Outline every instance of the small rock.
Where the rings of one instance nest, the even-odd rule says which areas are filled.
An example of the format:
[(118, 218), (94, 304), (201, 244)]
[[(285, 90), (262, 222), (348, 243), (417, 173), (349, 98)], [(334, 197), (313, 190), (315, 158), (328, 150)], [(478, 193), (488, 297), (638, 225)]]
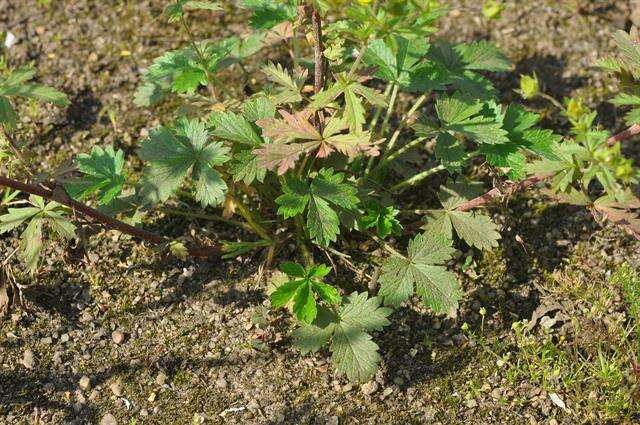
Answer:
[(327, 425), (339, 425), (339, 420), (338, 416), (331, 416), (327, 419), (326, 424)]
[(498, 399), (500, 399), (502, 392), (500, 388), (495, 388), (491, 393), (491, 397), (497, 400)]
[(99, 392), (95, 389), (93, 390), (92, 390), (88, 397), (89, 401), (93, 401), (97, 400), (99, 396)]
[(115, 417), (112, 414), (108, 413), (101, 418), (100, 425), (117, 425), (117, 421)]
[(216, 387), (223, 389), (227, 388), (228, 386), (228, 382), (223, 378), (218, 378), (215, 383)]
[(369, 382), (361, 385), (361, 389), (362, 393), (366, 395), (370, 395), (374, 393), (378, 390), (379, 386), (379, 384), (375, 381), (371, 381)]
[(30, 370), (34, 368), (35, 364), (35, 360), (33, 352), (30, 350), (25, 350), (23, 356), (22, 363), (24, 367)]
[(41, 26), (37, 26), (35, 29), (36, 33), (39, 35), (43, 35), (45, 32), (45, 27)]
[(122, 396), (123, 392), (123, 388), (121, 380), (117, 380), (115, 381), (109, 385), (109, 388), (115, 396), (119, 397)]
[(69, 341), (70, 337), (68, 333), (66, 333), (61, 335), (60, 340), (61, 343), (65, 343)]
[(112, 340), (118, 345), (124, 342), (125, 336), (123, 332), (119, 330), (116, 330), (112, 332)]
[(143, 408), (144, 409), (141, 409), (139, 413), (141, 417), (145, 417), (149, 416), (149, 414), (148, 410)]
[(476, 408), (478, 406), (477, 402), (473, 399), (471, 399), (466, 402), (466, 406), (469, 408)]
[(161, 372), (157, 375), (156, 380), (156, 384), (160, 386), (164, 386), (167, 380), (167, 377), (165, 373)]
[(54, 364), (56, 365), (60, 365), (62, 362), (62, 353), (58, 351), (56, 351), (53, 355), (52, 359)]
[(83, 390), (88, 390), (91, 384), (90, 379), (89, 377), (85, 375), (86, 376), (82, 376), (79, 381), (79, 387)]
[(402, 386), (404, 384), (404, 380), (400, 377), (398, 376), (393, 379), (393, 383), (398, 386)]

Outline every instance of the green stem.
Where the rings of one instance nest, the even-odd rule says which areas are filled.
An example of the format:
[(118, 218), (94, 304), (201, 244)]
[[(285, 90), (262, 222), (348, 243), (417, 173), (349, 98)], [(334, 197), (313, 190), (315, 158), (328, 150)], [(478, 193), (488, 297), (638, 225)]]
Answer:
[(255, 220), (253, 216), (249, 210), (239, 198), (234, 198), (237, 208), (239, 212), (247, 222), (259, 236), (266, 240), (272, 240), (272, 239), (262, 225)]
[(218, 101), (217, 95), (213, 86), (215, 80), (209, 69), (206, 61), (201, 51), (198, 47), (190, 28), (183, 15), (180, 19), (183, 26), (189, 38), (191, 44), (206, 74), (208, 83), (207, 87), (214, 102)]
[(417, 146), (427, 139), (426, 137), (419, 137), (406, 144), (396, 151), (385, 158), (374, 168), (374, 171), (382, 168), (416, 146)]
[[(411, 177), (392, 186), (389, 190), (393, 192), (402, 191), (409, 187), (414, 185), (432, 175), (445, 170), (447, 168), (441, 164), (440, 165), (433, 167)], [(477, 152), (472, 152), (467, 155), (466, 160), (469, 160), (481, 154)]]
[(166, 208), (164, 207), (157, 210), (163, 213), (169, 215), (184, 217), (189, 218), (206, 220), (210, 221), (221, 222), (236, 226), (255, 233), (255, 229), (254, 229), (249, 225), (247, 223), (236, 220), (228, 219), (220, 216), (203, 213), (190, 212), (171, 208)]
[(551, 103), (557, 108), (562, 111), (566, 111), (566, 108), (557, 100), (553, 97), (543, 92), (539, 92), (538, 95)]
[[(382, 113), (383, 108), (376, 106), (371, 122), (369, 126), (369, 130), (371, 134), (372, 142), (375, 136), (377, 124)], [(372, 169), (375, 157), (371, 156), (368, 160), (367, 165), (365, 169), (365, 175), (367, 175)], [(384, 92), (384, 97), (388, 99), (392, 90), (394, 86), (393, 84), (389, 84), (386, 88)]]
[(408, 187), (412, 186), (432, 175), (445, 170), (447, 168), (443, 165), (439, 165), (429, 169), (417, 174), (410, 178), (402, 181), (390, 187), (390, 191), (395, 192), (401, 191)]
[(380, 135), (382, 136), (386, 133), (387, 129), (390, 119), (393, 114), (395, 108), (395, 104), (397, 99), (398, 89), (398, 85), (394, 83), (392, 89), (390, 98), (389, 103), (385, 117), (382, 123), (380, 131)]
[(407, 113), (402, 119), (391, 138), (388, 144), (382, 157), (383, 162), (390, 153), (398, 139), (400, 134), (402, 130), (409, 121), (426, 100), (429, 96), (426, 94), (424, 94), (419, 97), (411, 108)]
[(358, 67), (363, 59), (365, 53), (368, 47), (368, 45), (369, 41), (367, 39), (367, 41), (362, 47), (350, 69), (347, 78), (348, 79), (350, 80), (354, 76), (356, 72)]
[(314, 264), (312, 255), (307, 245), (307, 241), (306, 234), (304, 228), (304, 224), (300, 215), (296, 215), (294, 220), (296, 227), (296, 234), (298, 243), (298, 247), (301, 251), (303, 262), (306, 267), (310, 267)]

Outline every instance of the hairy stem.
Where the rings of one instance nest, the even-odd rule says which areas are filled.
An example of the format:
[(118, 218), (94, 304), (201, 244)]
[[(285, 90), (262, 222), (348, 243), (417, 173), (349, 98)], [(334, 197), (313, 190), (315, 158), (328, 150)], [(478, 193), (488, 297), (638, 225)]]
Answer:
[(192, 33), (190, 28), (183, 15), (180, 19), (183, 26), (187, 34), (191, 44), (206, 74), (208, 83), (207, 87), (212, 98), (214, 102), (218, 102), (218, 98), (213, 85), (215, 80), (208, 67), (204, 56), (198, 46)]
[(317, 9), (314, 7), (312, 11), (312, 27), (315, 39), (314, 54), (314, 92), (317, 94), (324, 88), (324, 64), (323, 51), (322, 28), (322, 23), (320, 15)]
[(402, 130), (426, 100), (428, 98), (428, 94), (422, 94), (416, 101), (398, 125), (389, 142), (382, 157), (382, 163), (388, 157), (392, 150), (400, 135)]
[[(530, 177), (522, 181), (514, 183), (508, 188), (502, 192), (498, 188), (494, 188), (482, 195), (464, 203), (457, 208), (460, 211), (467, 211), (487, 203), (493, 199), (502, 195), (502, 193), (511, 193), (527, 189), (529, 187), (550, 179), (556, 175), (554, 174), (549, 174), (547, 175)], [(640, 134), (640, 125), (635, 124), (622, 132), (610, 137), (607, 141), (607, 145), (612, 146), (616, 143), (630, 138), (636, 135)]]
[(159, 208), (157, 211), (161, 212), (168, 215), (184, 217), (186, 218), (199, 219), (210, 221), (220, 222), (232, 225), (246, 230), (251, 232), (256, 233), (255, 229), (248, 224), (237, 220), (228, 219), (217, 215), (213, 215), (204, 213), (190, 212), (172, 208)]
[(430, 168), (422, 172), (417, 174), (410, 178), (402, 181), (390, 187), (390, 191), (397, 192), (414, 185), (432, 175), (447, 169), (443, 164)]
[(373, 170), (384, 168), (388, 164), (392, 162), (398, 158), (411, 149), (419, 145), (427, 139), (426, 137), (419, 137), (409, 142), (393, 153), (393, 154), (388, 155), (385, 159), (384, 156), (382, 160)]
[[(80, 202), (71, 199), (61, 186), (55, 186), (53, 190), (16, 181), (0, 174), (0, 186), (9, 187), (19, 191), (42, 197), (49, 200), (55, 201), (72, 209), (73, 211), (102, 224), (108, 229), (117, 230), (153, 244), (159, 245), (171, 242), (171, 240), (140, 228), (135, 227), (107, 215)], [(221, 246), (216, 244), (209, 246), (193, 246), (187, 247), (189, 255), (196, 257), (218, 257), (221, 253)]]
[(0, 123), (0, 138), (4, 139), (9, 145), (11, 149), (14, 154), (22, 164), (24, 169), (30, 178), (34, 178), (34, 175), (30, 169), (29, 170), (30, 162), (29, 161), (22, 151), (12, 138), (6, 131), (3, 125)]
[(541, 92), (537, 94), (544, 99), (548, 101), (561, 111), (565, 111), (567, 109), (560, 102), (553, 97), (543, 92)]
[(312, 254), (307, 245), (307, 240), (304, 228), (304, 223), (303, 223), (300, 215), (296, 215), (295, 218), (297, 244), (300, 251), (301, 251), (303, 262), (306, 267), (311, 267), (314, 263)]
[[(371, 133), (371, 139), (373, 142), (376, 132), (376, 127), (382, 113), (383, 108), (376, 106), (373, 117), (369, 126), (369, 129)], [(394, 84), (388, 84), (384, 92), (384, 97), (389, 100), (389, 106), (391, 103), (391, 99), (390, 97), (395, 86)], [(366, 167), (364, 175), (366, 176), (371, 170), (374, 164), (375, 158), (374, 156), (369, 157)], [(395, 102), (395, 99), (392, 101)]]
[(235, 201), (237, 207), (239, 212), (247, 222), (252, 229), (257, 234), (262, 238), (266, 240), (272, 240), (265, 228), (254, 218), (250, 211), (239, 198), (234, 197)]
[(380, 131), (380, 135), (383, 136), (386, 134), (387, 128), (394, 111), (397, 98), (398, 91), (399, 89), (397, 84), (393, 84), (393, 85), (387, 110), (385, 117), (382, 123)]

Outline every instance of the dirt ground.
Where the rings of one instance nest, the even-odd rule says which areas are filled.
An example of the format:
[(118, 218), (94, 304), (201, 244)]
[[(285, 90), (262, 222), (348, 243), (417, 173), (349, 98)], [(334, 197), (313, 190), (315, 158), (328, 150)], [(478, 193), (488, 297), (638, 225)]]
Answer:
[[(84, 424), (293, 423), (315, 424), (494, 423), (636, 423), (640, 420), (637, 381), (630, 364), (637, 347), (622, 286), (623, 263), (640, 267), (640, 243), (611, 226), (600, 227), (583, 209), (550, 205), (535, 191), (489, 210), (503, 227), (501, 248), (478, 258), (471, 269), (458, 274), (466, 294), (456, 319), (436, 316), (414, 302), (394, 312), (391, 326), (375, 336), (384, 360), (374, 380), (359, 387), (335, 376), (326, 351), (303, 357), (291, 345), (292, 320), (284, 313), (269, 311), (264, 280), (256, 280), (261, 262), (249, 256), (225, 263), (169, 259), (112, 231), (90, 239), (90, 262), (73, 263), (65, 257), (63, 246), (49, 245), (43, 270), (27, 289), (28, 308), (0, 321), (0, 423)], [(0, 30), (9, 30), (19, 38), (11, 53), (14, 63), (34, 62), (42, 81), (68, 93), (73, 104), (66, 110), (23, 111), (23, 138), (32, 141), (31, 150), (44, 158), (43, 171), (75, 153), (110, 143), (132, 155), (146, 134), (167, 117), (166, 107), (147, 112), (131, 103), (142, 70), (158, 55), (185, 42), (177, 28), (161, 20), (162, 1), (0, 0)], [(493, 76), (506, 101), (515, 101), (519, 74), (536, 72), (548, 93), (558, 98), (580, 94), (601, 114), (601, 123), (614, 132), (624, 125), (607, 100), (616, 87), (612, 79), (592, 67), (595, 60), (613, 50), (612, 32), (630, 27), (630, 11), (626, 1), (508, 1), (502, 20), (488, 22), (480, 17), (478, 1), (454, 1), (453, 12), (443, 21), (442, 37), (457, 41), (493, 39), (515, 63), (514, 73)], [(206, 234), (213, 238), (233, 239), (235, 230), (219, 223), (153, 215), (146, 226), (167, 235)], [(237, 30), (238, 15), (212, 19), (198, 18), (194, 27), (197, 37), (221, 37)], [(560, 115), (549, 112), (544, 123), (563, 133), (569, 128)], [(15, 235), (0, 240), (0, 252), (11, 252), (18, 242)], [(365, 291), (369, 282), (354, 273), (349, 286)], [(543, 113), (550, 111), (543, 102), (527, 104)], [(639, 161), (639, 150), (632, 146), (624, 148)], [(355, 263), (364, 270), (372, 266), (361, 260)]]

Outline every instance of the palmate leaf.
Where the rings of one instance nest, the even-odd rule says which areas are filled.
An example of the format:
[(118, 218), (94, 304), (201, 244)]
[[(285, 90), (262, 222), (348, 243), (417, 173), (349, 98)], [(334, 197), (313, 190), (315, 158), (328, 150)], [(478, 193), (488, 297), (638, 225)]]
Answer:
[(270, 63), (261, 69), (271, 82), (277, 85), (279, 89), (271, 95), (270, 100), (276, 105), (287, 103), (296, 103), (304, 100), (301, 93), (309, 71), (305, 69), (296, 69), (292, 75), (280, 64)]
[(331, 169), (321, 169), (310, 184), (293, 177), (288, 178), (283, 186), (283, 195), (277, 198), (276, 202), (279, 206), (278, 213), (286, 218), (290, 218), (303, 213), (307, 209), (307, 228), (312, 239), (321, 246), (328, 246), (330, 242), (335, 242), (339, 233), (340, 221), (335, 207), (339, 207), (345, 210), (355, 210), (358, 204), (357, 188), (349, 183), (343, 183), (344, 174), (335, 172)]
[(98, 193), (98, 200), (100, 204), (108, 204), (121, 193), (125, 181), (125, 177), (123, 173), (124, 161), (124, 153), (122, 150), (114, 151), (113, 147), (110, 146), (105, 149), (98, 147), (93, 148), (90, 155), (84, 154), (79, 155), (76, 159), (76, 163), (80, 172), (84, 173), (84, 176), (72, 180), (65, 184), (65, 187), (70, 196), (75, 199), (83, 199), (95, 193)]
[(192, 45), (176, 50), (167, 52), (154, 60), (152, 64), (142, 76), (143, 83), (137, 90), (134, 97), (134, 103), (138, 106), (151, 106), (159, 102), (169, 93), (194, 93), (200, 86), (205, 86), (208, 82), (207, 72), (214, 73), (225, 64), (225, 60), (231, 55), (231, 46), (229, 42), (224, 40), (217, 44), (208, 42), (198, 42), (197, 47), (204, 59), (205, 63), (201, 62), (200, 57)]
[(151, 133), (149, 139), (144, 142), (139, 152), (140, 159), (151, 163), (145, 170), (140, 191), (141, 197), (147, 201), (153, 203), (165, 201), (182, 183), (192, 169), (192, 178), (195, 184), (195, 197), (203, 206), (220, 204), (224, 199), (227, 187), (220, 174), (214, 167), (220, 165), (229, 160), (228, 154), (229, 149), (219, 142), (207, 143), (209, 136), (205, 124), (197, 120), (181, 119), (174, 131), (162, 126)]
[(452, 238), (454, 228), (457, 235), (469, 245), (474, 246), (482, 250), (497, 247), (500, 235), (497, 231), (497, 226), (488, 216), (472, 212), (441, 210), (434, 210), (429, 212), (428, 217), (428, 224), (422, 228), (431, 233), (440, 234), (448, 238)]
[(372, 156), (376, 156), (380, 153), (371, 142), (370, 132), (354, 132), (345, 134), (341, 132), (347, 130), (349, 126), (346, 119), (334, 116), (329, 119), (322, 134), (308, 121), (313, 111), (309, 110), (292, 113), (281, 110), (282, 119), (270, 118), (257, 121), (256, 124), (262, 128), (262, 135), (271, 138), (275, 143), (266, 144), (253, 151), (258, 158), (258, 166), (270, 169), (277, 168), (278, 174), (282, 175), (288, 170), (293, 168), (296, 162), (301, 155), (317, 149), (316, 156), (322, 158), (329, 156), (332, 152), (337, 151), (351, 158), (363, 153)]
[(15, 70), (11, 71), (7, 77), (0, 77), (0, 123), (10, 129), (16, 126), (16, 113), (9, 99), (12, 97), (22, 97), (50, 103), (63, 107), (69, 105), (69, 100), (65, 94), (54, 89), (43, 85), (28, 83), (27, 82), (35, 77), (36, 73), (35, 67), (25, 66)]
[(229, 171), (233, 177), (235, 183), (236, 182), (243, 181), (244, 184), (248, 186), (252, 184), (256, 180), (262, 183), (266, 176), (267, 169), (265, 168), (259, 167), (257, 157), (249, 150), (244, 150), (234, 154), (233, 159), (229, 166)]
[(455, 172), (459, 172), (469, 156), (464, 147), (455, 137), (448, 133), (441, 133), (437, 136), (434, 148), (434, 152), (437, 158), (443, 166), (444, 166), (450, 171)]
[(75, 225), (65, 217), (65, 210), (63, 206), (53, 201), (45, 204), (44, 199), (32, 194), (29, 199), (30, 207), (16, 208), (9, 208), (7, 214), (0, 216), (0, 235), (16, 229), (28, 221), (27, 226), (21, 235), (20, 248), (20, 255), (29, 273), (34, 274), (37, 269), (43, 244), (43, 226), (46, 225), (54, 235), (68, 240), (75, 237)]
[(476, 212), (458, 211), (458, 207), (465, 202), (478, 196), (483, 193), (483, 184), (476, 182), (457, 182), (442, 186), (438, 196), (444, 208), (443, 210), (431, 210), (427, 215), (427, 224), (423, 227), (428, 233), (440, 235), (449, 240), (453, 238), (453, 231), (470, 246), (474, 246), (480, 249), (490, 249), (497, 246), (500, 235), (497, 230), (497, 225), (487, 216)]
[(256, 29), (270, 29), (287, 20), (294, 21), (297, 15), (296, 11), (297, 5), (297, 1), (250, 0), (244, 0), (240, 6), (253, 12), (253, 14), (249, 19), (249, 24)]
[(331, 272), (331, 268), (322, 264), (311, 266), (305, 269), (298, 264), (291, 262), (286, 262), (281, 265), (281, 271), (293, 279), (281, 285), (270, 295), (271, 303), (274, 308), (281, 308), (293, 301), (293, 313), (302, 323), (312, 323), (316, 318), (318, 310), (316, 300), (316, 295), (322, 300), (330, 304), (336, 304), (340, 303), (341, 299), (336, 288), (323, 282), (321, 279)]
[(397, 307), (412, 295), (415, 287), (416, 292), (427, 306), (437, 312), (448, 312), (457, 307), (461, 294), (454, 274), (446, 270), (442, 264), (450, 258), (455, 250), (451, 246), (451, 240), (439, 235), (432, 234), (427, 232), (420, 235), (410, 241), (407, 258), (396, 255), (392, 256), (383, 264), (380, 279), (381, 284), (379, 293), (384, 299), (385, 305)]
[(361, 84), (359, 80), (353, 81), (348, 80), (345, 75), (341, 75), (333, 86), (316, 94), (312, 98), (312, 102), (308, 107), (315, 110), (323, 108), (335, 100), (342, 95), (345, 103), (344, 112), (344, 117), (351, 131), (360, 131), (366, 121), (365, 114), (365, 109), (363, 105), (363, 98), (373, 105), (382, 106), (386, 106), (386, 101), (382, 95), (378, 92)]
[(316, 320), (311, 324), (304, 325), (294, 331), (295, 345), (304, 353), (316, 351), (331, 340), (332, 359), (338, 372), (346, 375), (351, 382), (364, 382), (369, 380), (376, 372), (380, 358), (377, 346), (368, 331), (379, 330), (390, 323), (387, 318), (391, 313), (391, 309), (380, 307), (381, 301), (380, 297), (368, 298), (366, 293), (360, 293), (354, 292), (346, 298), (337, 315), (330, 310), (323, 307), (319, 309)]
[(251, 99), (244, 103), (243, 108), (243, 115), (249, 122), (254, 123), (259, 120), (271, 118), (275, 115), (276, 111), (275, 107), (269, 100), (264, 97), (257, 97)]
[(366, 202), (365, 209), (365, 215), (359, 218), (358, 222), (361, 229), (375, 228), (377, 236), (383, 239), (390, 235), (399, 235), (402, 230), (402, 226), (400, 222), (396, 217), (400, 211), (392, 207), (385, 207), (374, 201)]
[(441, 41), (431, 46), (425, 57), (430, 61), (420, 66), (414, 73), (411, 84), (413, 89), (417, 91), (432, 90), (442, 90), (450, 86), (470, 96), (482, 99), (489, 99), (496, 96), (496, 91), (492, 84), (476, 71), (492, 71), (496, 72), (506, 71), (511, 68), (511, 64), (504, 54), (491, 43), (484, 41), (474, 43), (454, 45)]
[(420, 72), (420, 62), (429, 49), (429, 45), (425, 38), (407, 39), (401, 36), (397, 36), (387, 40), (375, 39), (370, 42), (364, 54), (363, 61), (366, 65), (376, 68), (375, 76), (388, 82), (396, 83), (401, 87), (407, 89), (412, 89), (412, 81), (416, 78), (415, 75)]
[(217, 11), (222, 10), (221, 6), (218, 3), (209, 1), (189, 0), (176, 0), (174, 4), (171, 4), (166, 7), (163, 13), (168, 18), (168, 22), (171, 23), (180, 21), (184, 15), (185, 9), (198, 10), (198, 9), (202, 10)]
[(251, 147), (257, 147), (264, 143), (262, 139), (258, 134), (252, 125), (244, 116), (230, 112), (213, 112), (210, 117), (210, 121), (213, 127), (213, 135), (221, 139), (247, 145)]
[(502, 129), (507, 132), (509, 142), (491, 145), (485, 144), (479, 147), (480, 153), (485, 155), (487, 162), (503, 171), (513, 180), (520, 180), (526, 177), (526, 152), (553, 160), (559, 159), (556, 153), (561, 136), (555, 134), (550, 130), (534, 127), (540, 118), (538, 114), (529, 112), (519, 105), (511, 104), (504, 110), (504, 114), (499, 113), (497, 119), (502, 122)]
[(442, 121), (444, 128), (462, 135), (476, 141), (480, 144), (500, 144), (509, 142), (507, 136), (508, 132), (502, 128), (502, 123), (493, 118), (481, 114), (486, 105), (476, 99), (472, 99), (457, 92), (452, 97), (440, 96), (436, 103), (436, 111), (439, 119)]

